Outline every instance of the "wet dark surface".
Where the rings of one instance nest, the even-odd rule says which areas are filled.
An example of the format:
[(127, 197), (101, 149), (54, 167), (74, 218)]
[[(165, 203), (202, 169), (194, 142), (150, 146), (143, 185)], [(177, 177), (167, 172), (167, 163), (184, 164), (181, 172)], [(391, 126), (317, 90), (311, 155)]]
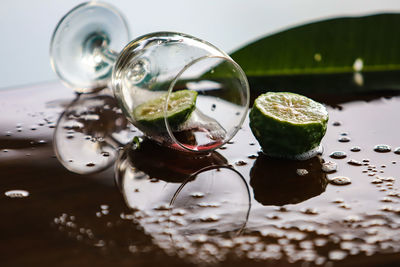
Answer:
[[(246, 122), (234, 139), (216, 152), (206, 155), (193, 155), (162, 148), (143, 137), (141, 133), (127, 124), (108, 91), (78, 98), (70, 90), (58, 83), (53, 83), (0, 91), (0, 155), (1, 187), (0, 204), (2, 235), (0, 241), (0, 266), (159, 266), (184, 266), (202, 264), (225, 266), (239, 265), (254, 266), (398, 266), (400, 262), (400, 189), (398, 182), (400, 171), (400, 155), (394, 152), (400, 146), (399, 129), (400, 99), (397, 95), (357, 100), (352, 97), (328, 107), (330, 116), (327, 133), (322, 142), (324, 150), (321, 156), (302, 162), (271, 159), (263, 155)], [(328, 155), (336, 151), (346, 152), (345, 158), (333, 158)], [(376, 151), (377, 144), (389, 146), (391, 151)], [(339, 184), (333, 180), (347, 177), (346, 183)], [(344, 135), (349, 142), (339, 142)]]

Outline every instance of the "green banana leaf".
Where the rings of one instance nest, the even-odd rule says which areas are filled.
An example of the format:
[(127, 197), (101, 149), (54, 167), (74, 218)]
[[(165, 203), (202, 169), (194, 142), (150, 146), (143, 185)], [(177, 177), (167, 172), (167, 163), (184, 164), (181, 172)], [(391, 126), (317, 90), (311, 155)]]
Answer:
[(263, 38), (240, 49), (231, 55), (233, 59), (241, 65), (248, 76), (280, 75), (305, 74), (338, 73), (353, 72), (355, 68), (364, 71), (377, 71), (400, 70), (400, 14), (380, 14), (371, 16), (362, 17), (340, 18), (317, 22), (297, 27)]
[(266, 91), (289, 91), (301, 93), (306, 95), (347, 94), (377, 94), (387, 93), (396, 95), (400, 90), (400, 14), (379, 14), (362, 17), (336, 18), (300, 26), (267, 36), (248, 45), (232, 53), (231, 57), (242, 67), (248, 77), (253, 94), (257, 95)]

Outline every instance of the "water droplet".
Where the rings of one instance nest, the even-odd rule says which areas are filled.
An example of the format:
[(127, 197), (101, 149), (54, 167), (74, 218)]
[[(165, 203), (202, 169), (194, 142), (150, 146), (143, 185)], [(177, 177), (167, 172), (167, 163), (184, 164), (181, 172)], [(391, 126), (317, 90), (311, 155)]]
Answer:
[(316, 62), (320, 62), (322, 59), (322, 57), (320, 53), (315, 53), (314, 55), (314, 59)]
[(335, 177), (331, 179), (329, 179), (329, 181), (331, 184), (338, 185), (347, 185), (351, 183), (351, 182), (350, 178), (343, 176), (339, 176)]
[(278, 210), (278, 211), (283, 212), (287, 212), (288, 210), (286, 207), (282, 206), (283, 207), (279, 207)]
[(331, 161), (327, 161), (327, 162), (322, 163), (322, 171), (328, 173), (335, 172), (337, 169), (337, 165), (336, 163)]
[(382, 178), (384, 181), (389, 182), (394, 182), (395, 180), (395, 178), (393, 177), (386, 177)]
[(395, 148), (394, 152), (395, 154), (399, 154), (400, 156), (400, 147), (396, 147), (398, 148)]
[(105, 242), (103, 240), (99, 240), (98, 242), (93, 245), (96, 247), (104, 247), (105, 246)]
[(252, 142), (248, 144), (251, 146), (254, 146), (256, 144)]
[(186, 211), (182, 209), (174, 209), (172, 213), (173, 215), (178, 216), (182, 216), (186, 214)]
[[(360, 222), (362, 220), (359, 216), (355, 215), (350, 215), (345, 218), (344, 219), (343, 221), (347, 223), (351, 223)], [(344, 234), (342, 237), (343, 240), (350, 240), (354, 239), (354, 236), (350, 234)]]
[(394, 210), (392, 206), (382, 206), (381, 209), (383, 211), (390, 212)]
[(296, 172), (297, 175), (300, 176), (306, 176), (309, 172), (305, 169), (297, 169)]
[(251, 159), (256, 159), (257, 157), (257, 155), (249, 155), (248, 158)]
[(330, 155), (331, 158), (340, 159), (342, 159), (346, 157), (348, 155), (345, 152), (341, 151), (334, 151), (336, 152), (332, 152)]
[(193, 237), (193, 241), (196, 242), (203, 243), (207, 241), (208, 239), (207, 235), (202, 234), (198, 234), (194, 236)]
[(351, 209), (351, 206), (348, 204), (343, 203), (339, 205), (340, 208), (347, 209)]
[(234, 165), (239, 166), (244, 166), (248, 164), (244, 161), (241, 160), (234, 163), (236, 164)]
[(389, 151), (391, 151), (391, 147), (387, 145), (383, 144), (378, 144), (380, 145), (377, 145), (374, 147), (374, 151), (381, 153), (391, 152)]
[(221, 206), (220, 203), (214, 202), (216, 203), (211, 203), (201, 202), (196, 205), (203, 208), (209, 207), (214, 208), (216, 208)]
[(364, 78), (362, 74), (358, 72), (356, 73), (354, 73), (353, 78), (354, 83), (359, 86), (363, 86), (364, 84)]
[(350, 149), (352, 152), (357, 152), (361, 151), (361, 148), (359, 146), (355, 146)]
[(101, 213), (104, 215), (108, 215), (109, 214), (109, 210), (105, 209), (100, 211), (102, 212)]
[(336, 121), (331, 124), (334, 126), (339, 126), (342, 124), (340, 123), (342, 122)]
[(318, 211), (316, 209), (312, 208), (304, 208), (306, 209), (302, 209), (301, 212), (308, 215), (317, 215), (318, 213)]
[(24, 198), (29, 196), (29, 192), (24, 190), (8, 190), (10, 191), (6, 191), (5, 194), (7, 197), (14, 198)]
[(211, 111), (214, 111), (216, 108), (216, 104), (212, 104), (211, 109)]
[(278, 215), (274, 214), (267, 214), (265, 217), (272, 220), (279, 220), (280, 218)]
[(383, 183), (383, 180), (379, 178), (376, 178), (370, 182), (374, 184), (379, 184)]
[(95, 163), (89, 162), (91, 163), (87, 163), (86, 166), (89, 167), (94, 167), (95, 165)]
[(394, 201), (390, 198), (388, 197), (384, 197), (379, 201), (384, 202), (392, 202)]
[(353, 69), (355, 72), (359, 72), (362, 71), (363, 67), (363, 60), (360, 58), (356, 58), (353, 64)]
[(101, 154), (103, 155), (101, 156), (108, 157), (110, 156), (110, 153), (108, 152), (102, 152)]
[(171, 208), (169, 204), (162, 204), (157, 206), (153, 209), (156, 210), (161, 211), (170, 210)]
[(347, 252), (340, 250), (333, 250), (329, 252), (329, 259), (331, 260), (340, 261), (338, 260), (342, 260), (347, 257)]
[(343, 143), (348, 142), (350, 142), (351, 139), (350, 138), (346, 136), (343, 136), (339, 138), (338, 141)]
[(152, 178), (151, 177), (150, 182), (155, 183), (159, 182), (159, 179), (157, 178)]
[(322, 247), (326, 245), (328, 241), (326, 240), (328, 239), (320, 238), (316, 238), (314, 241), (315, 246), (320, 247)]
[(191, 197), (196, 198), (203, 198), (204, 197), (204, 193), (200, 192), (195, 192), (191, 194)]
[(364, 164), (362, 162), (352, 159), (350, 159), (347, 163), (354, 166), (361, 166)]
[(209, 216), (204, 216), (199, 219), (203, 222), (215, 222), (219, 220), (220, 219), (219, 216), (215, 215), (207, 215)]

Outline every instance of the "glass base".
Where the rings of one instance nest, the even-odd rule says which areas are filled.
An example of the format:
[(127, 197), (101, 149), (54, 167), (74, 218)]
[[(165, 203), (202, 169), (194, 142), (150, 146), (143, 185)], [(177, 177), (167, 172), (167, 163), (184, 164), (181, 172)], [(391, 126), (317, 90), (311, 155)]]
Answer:
[(50, 58), (52, 66), (54, 70), (64, 83), (73, 88), (80, 93), (88, 93), (107, 86), (117, 54), (129, 41), (129, 32), (127, 22), (117, 10), (107, 4), (96, 2), (88, 2), (74, 8), (63, 17), (57, 26), (53, 34), (50, 46)]

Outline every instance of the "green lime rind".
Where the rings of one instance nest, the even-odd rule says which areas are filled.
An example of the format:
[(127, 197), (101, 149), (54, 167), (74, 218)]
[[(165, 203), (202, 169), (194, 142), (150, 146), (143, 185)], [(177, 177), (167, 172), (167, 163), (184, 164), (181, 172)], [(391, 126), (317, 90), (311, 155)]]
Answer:
[[(143, 103), (138, 106), (134, 109), (133, 114), (137, 124), (150, 131), (160, 131), (164, 132), (166, 131), (164, 115), (164, 110), (167, 98), (167, 94), (161, 96)], [(196, 91), (188, 90), (182, 90), (171, 93), (168, 103), (167, 119), (172, 130), (177, 130), (181, 124), (185, 122), (190, 116), (196, 106), (196, 101), (198, 93)]]
[(328, 113), (326, 109), (323, 105), (308, 98), (297, 94), (284, 92), (275, 93), (270, 92), (261, 95), (256, 99), (250, 114), (250, 127), (254, 135), (260, 144), (265, 154), (276, 156), (291, 157), (306, 152), (319, 146), (321, 140), (326, 133), (328, 118)]

